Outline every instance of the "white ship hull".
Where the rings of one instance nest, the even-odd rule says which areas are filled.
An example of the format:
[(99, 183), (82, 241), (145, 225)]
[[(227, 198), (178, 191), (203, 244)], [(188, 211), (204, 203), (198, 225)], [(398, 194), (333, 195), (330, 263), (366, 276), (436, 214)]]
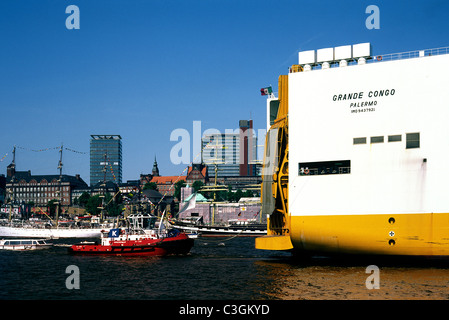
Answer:
[(173, 227), (181, 230), (187, 233), (193, 233), (202, 236), (211, 236), (209, 237), (216, 236), (228, 236), (230, 235), (251, 237), (252, 236), (261, 236), (266, 235), (267, 232), (265, 228), (249, 228), (241, 227), (235, 228), (237, 227), (221, 226), (194, 226), (178, 225), (174, 224)]
[(50, 243), (46, 243), (44, 239), (13, 239), (9, 240), (0, 240), (0, 249), (3, 250), (21, 251), (30, 250), (38, 250), (51, 248), (54, 245)]
[(0, 226), (0, 238), (7, 237), (34, 238), (89, 238), (100, 237), (102, 228), (87, 228), (85, 229), (81, 228), (77, 229), (75, 228), (71, 229), (67, 228), (36, 228), (18, 227)]

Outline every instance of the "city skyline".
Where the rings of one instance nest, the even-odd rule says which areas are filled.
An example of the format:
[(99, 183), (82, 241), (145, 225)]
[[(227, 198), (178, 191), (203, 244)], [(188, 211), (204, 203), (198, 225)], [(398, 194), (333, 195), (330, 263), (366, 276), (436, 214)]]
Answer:
[[(406, 3), (379, 1), (380, 21), (379, 29), (368, 29), (366, 8), (373, 3), (361, 1), (348, 1), (348, 5), (330, 1), (321, 2), (319, 8), (314, 2), (298, 1), (202, 1), (196, 2), (172, 1), (115, 2), (78, 0), (67, 3), (45, 1), (0, 2), (0, 34), (4, 43), (0, 56), (0, 106), (3, 115), (2, 136), (0, 143), (0, 173), (6, 174), (6, 166), (11, 163), (13, 145), (17, 146), (16, 158), (17, 170), (30, 170), (35, 174), (58, 174), (59, 146), (64, 145), (63, 174), (79, 174), (89, 183), (89, 138), (91, 134), (112, 132), (123, 137), (123, 181), (135, 179), (142, 173), (150, 173), (156, 154), (161, 175), (180, 175), (189, 164), (174, 164), (170, 158), (170, 152), (176, 142), (170, 140), (171, 133), (178, 128), (186, 130), (193, 136), (193, 123), (201, 120), (202, 132), (214, 128), (224, 133), (226, 129), (237, 130), (239, 119), (252, 119), (256, 132), (266, 126), (266, 98), (260, 96), (260, 88), (271, 86), (276, 93), (278, 75), (287, 73), (290, 66), (297, 63), (298, 51), (368, 42), (372, 43), (374, 55), (448, 46), (443, 36), (449, 29), (449, 22), (446, 17), (449, 4), (442, 1), (410, 1)], [(79, 29), (68, 29), (65, 24), (70, 15), (65, 11), (69, 5), (78, 6), (80, 15)]]

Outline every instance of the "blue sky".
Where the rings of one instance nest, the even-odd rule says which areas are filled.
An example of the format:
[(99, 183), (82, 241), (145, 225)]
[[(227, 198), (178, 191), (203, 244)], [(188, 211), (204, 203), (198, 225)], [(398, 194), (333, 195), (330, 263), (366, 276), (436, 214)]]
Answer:
[[(170, 151), (177, 142), (170, 141), (171, 132), (180, 127), (192, 133), (193, 121), (201, 121), (202, 130), (215, 128), (221, 131), (238, 128), (238, 120), (252, 118), (256, 129), (265, 128), (266, 102), (258, 90), (271, 84), (276, 92), (278, 75), (287, 73), (289, 66), (296, 63), (298, 51), (366, 42), (372, 43), (373, 55), (449, 46), (449, 1), (378, 1), (196, 0), (94, 0), (42, 0), (38, 1), (4, 0), (0, 3), (0, 100), (1, 122), (0, 157), (7, 155), (0, 163), (0, 173), (6, 173), (6, 166), (12, 161), (11, 152), (14, 145), (29, 149), (53, 148), (63, 143), (67, 147), (87, 154), (64, 151), (64, 174), (79, 174), (89, 183), (89, 140), (91, 134), (120, 134), (123, 139), (123, 180), (137, 179), (141, 173), (150, 173), (156, 154), (161, 175), (178, 175), (187, 165), (174, 165), (170, 159)], [(58, 150), (39, 152), (18, 149), (16, 155), (17, 170), (30, 170), (35, 174), (57, 174)], [(380, 30), (368, 30), (365, 25), (367, 5), (376, 4), (380, 10)], [(65, 12), (68, 5), (77, 5), (80, 11), (80, 30), (67, 30), (65, 23), (68, 16)]]

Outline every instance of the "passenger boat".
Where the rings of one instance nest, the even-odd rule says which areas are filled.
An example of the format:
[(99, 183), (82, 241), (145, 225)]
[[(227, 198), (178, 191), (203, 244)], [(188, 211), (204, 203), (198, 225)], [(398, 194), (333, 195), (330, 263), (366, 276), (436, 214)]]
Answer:
[(60, 227), (62, 226), (54, 227), (47, 227), (32, 225), (25, 225), (23, 224), (19, 226), (12, 226), (8, 225), (0, 226), (0, 237), (10, 237), (33, 238), (38, 237), (55, 239), (62, 238), (95, 238), (100, 236), (101, 232), (104, 228), (78, 228)]
[(174, 220), (169, 222), (172, 223), (173, 227), (184, 231), (188, 233), (192, 233), (202, 237), (220, 237), (229, 236), (250, 237), (254, 237), (266, 235), (267, 231), (267, 225), (259, 223), (253, 219), (232, 219), (225, 225), (206, 225), (189, 220)]
[(267, 216), (267, 236), (256, 238), (256, 249), (287, 250), (300, 254), (349, 254), (449, 258), (449, 204), (446, 184), (449, 179), (448, 160), (449, 122), (449, 48), (428, 49), (396, 54), (372, 55), (369, 42), (346, 46), (298, 52), (298, 64), (292, 66), (289, 73), (279, 77), (278, 96), (267, 90), (267, 131), (262, 179), (262, 213)]
[(7, 250), (23, 251), (24, 250), (32, 250), (45, 249), (49, 248), (53, 246), (53, 244), (49, 243), (47, 243), (45, 239), (4, 239), (0, 240), (0, 249)]
[(75, 254), (94, 255), (110, 255), (133, 256), (141, 255), (150, 256), (164, 256), (174, 254), (188, 254), (195, 241), (184, 233), (176, 229), (166, 229), (162, 220), (158, 228), (154, 227), (157, 219), (155, 216), (138, 214), (129, 216), (127, 220), (129, 225), (125, 228), (116, 228), (102, 232), (101, 238), (99, 242), (84, 242), (73, 245), (69, 248), (69, 253)]

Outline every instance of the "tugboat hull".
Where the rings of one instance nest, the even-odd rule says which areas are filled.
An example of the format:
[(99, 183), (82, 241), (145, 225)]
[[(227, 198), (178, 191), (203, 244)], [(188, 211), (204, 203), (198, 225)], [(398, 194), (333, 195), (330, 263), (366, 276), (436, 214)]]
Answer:
[(110, 245), (103, 245), (95, 243), (82, 243), (74, 245), (68, 249), (70, 254), (95, 255), (108, 255), (131, 256), (163, 256), (177, 254), (188, 254), (195, 241), (184, 234), (180, 234), (175, 237), (159, 239), (124, 240), (113, 241)]

